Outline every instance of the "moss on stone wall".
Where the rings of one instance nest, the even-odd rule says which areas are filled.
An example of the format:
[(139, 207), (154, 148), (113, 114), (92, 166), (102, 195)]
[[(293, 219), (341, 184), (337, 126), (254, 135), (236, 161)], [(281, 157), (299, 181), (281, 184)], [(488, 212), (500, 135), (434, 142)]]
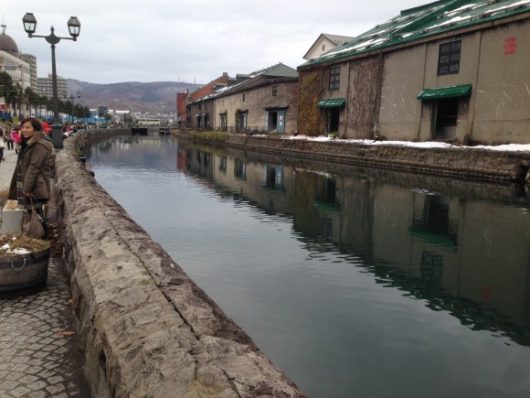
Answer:
[(373, 138), (374, 127), (378, 120), (379, 107), (381, 91), (382, 67), (382, 60), (379, 58), (370, 58), (368, 59), (350, 63), (350, 78), (347, 104), (347, 122), (345, 138)]

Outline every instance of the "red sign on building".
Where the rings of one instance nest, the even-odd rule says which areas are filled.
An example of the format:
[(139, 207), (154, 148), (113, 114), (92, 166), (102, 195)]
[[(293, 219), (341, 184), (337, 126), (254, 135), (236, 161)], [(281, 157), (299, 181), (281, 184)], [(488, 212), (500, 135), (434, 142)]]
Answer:
[(516, 54), (517, 50), (517, 38), (515, 37), (509, 37), (505, 39), (504, 46), (504, 55), (511, 55)]

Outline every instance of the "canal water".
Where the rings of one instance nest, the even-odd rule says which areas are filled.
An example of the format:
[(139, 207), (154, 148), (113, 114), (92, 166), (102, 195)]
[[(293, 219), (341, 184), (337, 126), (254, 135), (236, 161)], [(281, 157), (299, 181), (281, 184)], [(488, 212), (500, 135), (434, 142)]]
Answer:
[(276, 158), (237, 151), (194, 145), (164, 137), (124, 137), (94, 145), (90, 159), (98, 181), (182, 267), (254, 340), (260, 348), (311, 397), (337, 398), (342, 397), (530, 397), (530, 201), (524, 187), (491, 185)]

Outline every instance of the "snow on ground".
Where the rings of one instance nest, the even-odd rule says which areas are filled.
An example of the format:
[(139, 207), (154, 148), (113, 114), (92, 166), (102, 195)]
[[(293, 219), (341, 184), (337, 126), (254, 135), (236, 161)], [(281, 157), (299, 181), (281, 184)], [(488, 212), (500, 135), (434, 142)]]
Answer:
[(505, 151), (530, 152), (530, 144), (514, 144), (492, 145), (481, 145), (473, 146), (455, 145), (436, 141), (420, 142), (398, 141), (380, 141), (364, 139), (338, 139), (327, 136), (312, 136), (298, 135), (296, 136), (284, 136), (283, 139), (300, 140), (323, 142), (348, 143), (378, 146), (376, 145), (389, 146), (400, 146), (418, 148), (440, 148), (463, 149), (476, 149), (498, 151)]
[(530, 144), (502, 144), (504, 145), (487, 146), (483, 145), (470, 147), (472, 148), (485, 149), (499, 151), (525, 151), (530, 152)]

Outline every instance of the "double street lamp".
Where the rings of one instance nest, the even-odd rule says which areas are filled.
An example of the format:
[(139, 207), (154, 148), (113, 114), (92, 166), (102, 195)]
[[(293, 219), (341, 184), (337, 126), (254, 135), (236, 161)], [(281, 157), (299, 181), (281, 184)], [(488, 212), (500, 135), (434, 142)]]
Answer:
[(24, 15), (23, 20), (24, 29), (30, 38), (36, 37), (43, 38), (51, 45), (52, 61), (52, 66), (53, 114), (52, 142), (55, 148), (62, 148), (63, 144), (62, 125), (59, 115), (59, 102), (57, 90), (57, 79), (55, 53), (55, 45), (60, 42), (60, 39), (76, 41), (80, 33), (81, 25), (77, 17), (71, 16), (67, 23), (69, 32), (72, 37), (60, 37), (55, 35), (53, 25), (51, 28), (51, 32), (48, 36), (38, 35), (34, 34), (36, 29), (37, 21), (33, 13), (27, 13)]

